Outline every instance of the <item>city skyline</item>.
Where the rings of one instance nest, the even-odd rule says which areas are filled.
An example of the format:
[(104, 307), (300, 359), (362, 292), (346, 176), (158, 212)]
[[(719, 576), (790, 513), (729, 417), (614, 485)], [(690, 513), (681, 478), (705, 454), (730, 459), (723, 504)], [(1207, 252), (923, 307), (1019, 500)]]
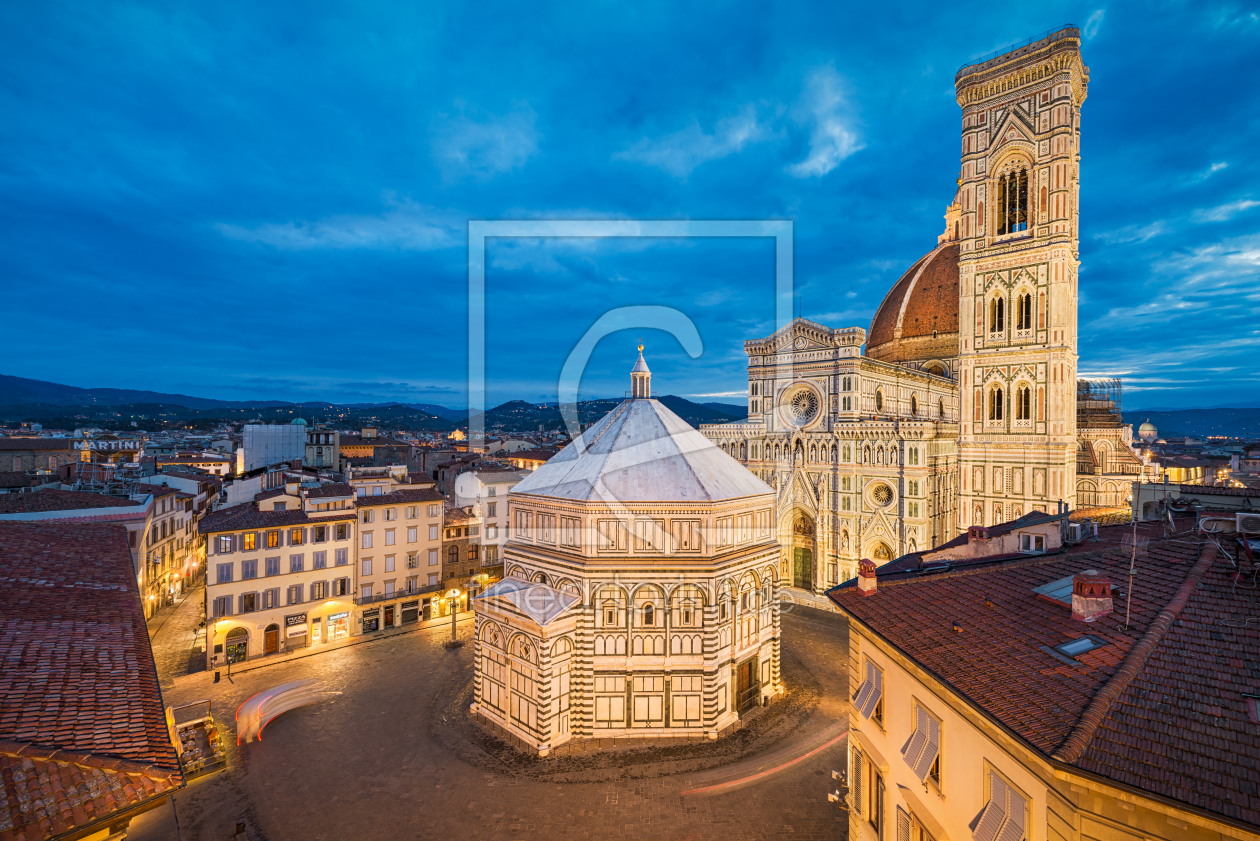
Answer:
[[(1236, 122), (1260, 94), (1205, 83), (1242, 75), (1260, 22), (1223, 4), (1145, 14), (1137, 5), (1060, 4), (1034, 15), (1014, 11), (961, 26), (946, 10), (926, 7), (909, 20), (895, 10), (778, 10), (764, 31), (739, 16), (687, 21), (651, 6), (629, 19), (551, 12), (527, 21), (504, 8), (488, 23), (451, 8), (428, 17), (404, 9), (299, 23), (275, 11), (228, 17), (227, 12), (7, 9), (5, 58), (6, 100), (3, 263), (11, 305), (30, 314), (9, 330), (14, 342), (56, 334), (61, 341), (13, 362), (3, 373), (84, 387), (136, 388), (231, 400), (404, 401), (466, 406), (466, 228), (471, 219), (792, 219), (796, 278), (801, 314), (830, 327), (866, 326), (887, 289), (936, 239), (958, 165), (953, 75), (958, 65), (1072, 20), (1081, 27), (1095, 84), (1083, 108), (1080, 373), (1124, 379), (1126, 409), (1236, 404), (1257, 382), (1247, 357), (1260, 339), (1245, 316), (1257, 300), (1255, 127)], [(773, 246), (769, 240), (491, 242), (487, 256), (488, 407), (512, 399), (554, 401), (560, 366), (583, 332), (610, 306), (672, 305), (695, 320), (705, 351), (694, 360), (663, 332), (629, 330), (602, 340), (590, 362), (582, 397), (617, 396), (641, 331), (661, 391), (700, 401), (742, 402), (745, 340), (773, 333)], [(206, 335), (207, 354), (153, 354), (181, 323), (171, 301), (208, 305), (190, 322)], [(1147, 44), (1178, 43), (1152, 61)]]

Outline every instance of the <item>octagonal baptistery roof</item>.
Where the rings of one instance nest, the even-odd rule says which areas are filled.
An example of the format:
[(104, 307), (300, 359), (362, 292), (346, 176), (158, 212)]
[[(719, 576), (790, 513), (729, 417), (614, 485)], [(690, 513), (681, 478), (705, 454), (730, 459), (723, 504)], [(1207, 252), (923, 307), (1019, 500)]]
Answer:
[(774, 494), (774, 490), (656, 399), (628, 398), (512, 489), (513, 496), (524, 494), (595, 503), (680, 502), (704, 503)]
[(916, 262), (893, 286), (875, 313), (867, 339), (866, 356), (877, 360), (896, 363), (954, 359), (959, 355), (959, 244), (954, 241), (943, 243)]

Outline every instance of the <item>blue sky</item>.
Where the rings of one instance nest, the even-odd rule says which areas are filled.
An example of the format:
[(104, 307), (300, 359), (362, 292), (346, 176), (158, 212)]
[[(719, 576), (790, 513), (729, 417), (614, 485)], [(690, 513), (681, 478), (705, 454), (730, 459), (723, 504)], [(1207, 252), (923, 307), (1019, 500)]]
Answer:
[[(572, 4), (4, 3), (0, 10), (0, 250), (7, 352), (0, 372), (82, 386), (134, 387), (235, 399), (407, 400), (462, 405), (467, 398), (467, 224), (470, 219), (793, 219), (796, 277), (804, 315), (832, 326), (865, 326), (889, 285), (936, 240), (958, 171), (959, 121), (952, 76), (960, 64), (1070, 21), (1084, 28), (1092, 85), (1083, 112), (1080, 371), (1124, 377), (1127, 408), (1259, 403), (1260, 275), (1260, 22), (1254, 6), (1228, 3), (1099, 3), (957, 4), (576, 3)], [(610, 307), (649, 304), (676, 307), (695, 321), (705, 349), (695, 360), (661, 330), (628, 330), (603, 339), (587, 367), (582, 396), (621, 395), (642, 334), (659, 392), (743, 402), (743, 341), (774, 330), (772, 240), (492, 240), (487, 252), (487, 401), (554, 399), (560, 367), (581, 335)]]

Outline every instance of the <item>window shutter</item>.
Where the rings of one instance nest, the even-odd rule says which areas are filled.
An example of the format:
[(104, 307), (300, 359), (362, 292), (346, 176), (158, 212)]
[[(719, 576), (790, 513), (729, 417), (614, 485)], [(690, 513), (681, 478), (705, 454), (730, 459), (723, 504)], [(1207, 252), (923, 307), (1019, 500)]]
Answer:
[(873, 805), (876, 813), (875, 817), (878, 829), (878, 837), (879, 841), (883, 841), (884, 837), (885, 820), (884, 816), (885, 808), (885, 787), (883, 779), (879, 776), (874, 777), (875, 788), (874, 792), (875, 796), (875, 801)]
[(1007, 797), (1006, 820), (998, 834), (997, 841), (1021, 841), (1025, 836), (1024, 820), (1027, 803), (1026, 799), (1013, 788), (1006, 786)]
[(926, 743), (916, 763), (912, 766), (916, 775), (921, 781), (925, 780), (939, 752), (940, 734), (940, 725), (936, 720), (924, 712), (926, 729)]
[(915, 729), (902, 751), (903, 758), (910, 767), (917, 770), (918, 761), (927, 742), (927, 723), (928, 717), (925, 709), (920, 706), (916, 708)]
[(865, 672), (862, 683), (860, 685), (858, 691), (853, 700), (853, 706), (859, 710), (863, 708), (870, 694), (873, 690), (872, 674), (873, 670), (873, 665), (869, 660), (865, 664)]
[(244, 594), (237, 595), (238, 602), (238, 606), (237, 613), (244, 613)]
[(860, 817), (863, 812), (863, 779), (864, 761), (862, 752), (855, 746), (852, 750), (850, 776), (850, 782), (851, 810)]
[(909, 814), (899, 806), (897, 809), (897, 841), (910, 841), (911, 837), (911, 823)]
[(974, 841), (996, 841), (998, 831), (1004, 821), (1007, 798), (1007, 785), (995, 774), (990, 771), (990, 792), (989, 799), (976, 822), (972, 833)]

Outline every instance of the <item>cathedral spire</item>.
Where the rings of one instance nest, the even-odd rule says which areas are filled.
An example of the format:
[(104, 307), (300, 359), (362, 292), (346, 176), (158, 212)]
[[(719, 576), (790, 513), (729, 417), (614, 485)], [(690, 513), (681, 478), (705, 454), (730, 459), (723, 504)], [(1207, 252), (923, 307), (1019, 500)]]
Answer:
[(642, 355), (643, 346), (642, 342), (638, 346), (639, 356), (631, 372), (632, 398), (651, 398), (650, 384), (651, 374)]

